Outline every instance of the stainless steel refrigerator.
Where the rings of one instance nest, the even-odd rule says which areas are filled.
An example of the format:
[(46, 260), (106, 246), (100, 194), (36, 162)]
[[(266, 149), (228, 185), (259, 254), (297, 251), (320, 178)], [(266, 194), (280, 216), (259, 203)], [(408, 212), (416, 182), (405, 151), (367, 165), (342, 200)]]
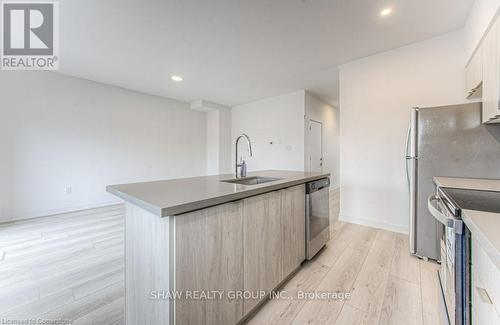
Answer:
[(440, 251), (439, 240), (441, 233), (438, 223), (427, 210), (427, 198), (436, 191), (432, 177), (437, 176), (482, 178), (489, 178), (500, 179), (500, 125), (481, 125), (481, 103), (468, 104), (426, 108), (412, 108), (411, 113), (411, 119), (407, 134), (405, 162), (410, 198), (410, 232), (409, 241), (410, 253), (426, 259), (440, 260)]

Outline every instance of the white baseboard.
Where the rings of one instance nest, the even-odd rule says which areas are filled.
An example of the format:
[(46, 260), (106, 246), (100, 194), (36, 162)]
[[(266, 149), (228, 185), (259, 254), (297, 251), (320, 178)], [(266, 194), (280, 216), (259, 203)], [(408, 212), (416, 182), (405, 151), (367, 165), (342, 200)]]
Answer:
[(114, 200), (92, 203), (78, 206), (58, 208), (44, 211), (39, 211), (27, 214), (21, 214), (12, 216), (4, 219), (0, 218), (0, 223), (16, 221), (30, 219), (60, 214), (84, 210), (97, 208), (114, 205), (118, 204), (123, 203), (123, 200), (114, 199)]
[(361, 218), (345, 217), (339, 214), (339, 220), (345, 222), (366, 226), (374, 228), (382, 229), (399, 233), (407, 235), (409, 230), (407, 226), (377, 221), (369, 219)]

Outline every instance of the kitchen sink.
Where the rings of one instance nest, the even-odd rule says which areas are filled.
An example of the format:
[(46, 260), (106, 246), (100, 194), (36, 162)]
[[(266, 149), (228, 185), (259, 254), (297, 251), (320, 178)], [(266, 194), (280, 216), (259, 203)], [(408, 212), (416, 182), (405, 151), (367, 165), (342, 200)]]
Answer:
[(221, 180), (221, 182), (231, 183), (245, 185), (256, 185), (270, 182), (280, 180), (282, 180), (282, 178), (263, 177), (259, 176), (255, 176), (251, 177), (248, 177), (235, 179)]

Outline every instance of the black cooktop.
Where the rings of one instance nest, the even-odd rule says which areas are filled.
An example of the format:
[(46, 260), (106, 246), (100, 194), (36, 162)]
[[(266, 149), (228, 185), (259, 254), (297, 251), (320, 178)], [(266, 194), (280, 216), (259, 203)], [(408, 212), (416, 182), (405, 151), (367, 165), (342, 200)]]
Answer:
[(445, 194), (457, 207), (457, 208), (471, 210), (476, 210), (489, 212), (500, 213), (500, 192), (490, 191), (485, 191), (466, 189), (444, 188), (440, 188)]

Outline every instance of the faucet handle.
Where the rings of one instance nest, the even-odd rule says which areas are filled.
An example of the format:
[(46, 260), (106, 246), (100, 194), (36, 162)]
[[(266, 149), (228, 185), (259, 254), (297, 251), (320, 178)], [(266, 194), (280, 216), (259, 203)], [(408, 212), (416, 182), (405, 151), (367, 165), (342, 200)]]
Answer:
[(242, 160), (240, 173), (241, 177), (246, 177), (247, 175), (247, 167), (245, 161), (246, 160)]

